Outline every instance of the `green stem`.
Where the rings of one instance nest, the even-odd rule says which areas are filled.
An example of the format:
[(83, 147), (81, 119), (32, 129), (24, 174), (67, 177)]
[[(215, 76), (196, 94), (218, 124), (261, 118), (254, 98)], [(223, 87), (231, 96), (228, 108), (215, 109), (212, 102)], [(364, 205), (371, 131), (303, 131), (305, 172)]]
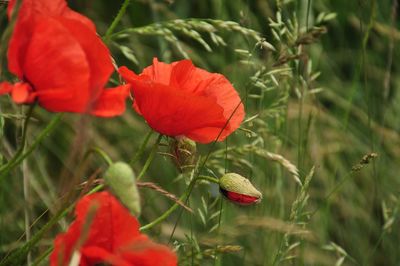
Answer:
[(53, 131), (61, 120), (62, 114), (60, 113), (53, 118), (46, 128), (42, 131), (29, 148), (27, 148), (25, 152), (21, 153), (16, 157), (11, 160), (0, 169), (0, 180), (6, 176), (10, 171), (18, 165), (35, 150), (36, 147), (42, 142), (45, 137)]
[(53, 246), (50, 246), (48, 249), (37, 258), (35, 260), (32, 264), (32, 266), (36, 266), (40, 265), (40, 264), (44, 259), (48, 257), (53, 250)]
[[(177, 203), (176, 203), (169, 208), (169, 209), (156, 219), (148, 224), (145, 225), (139, 228), (140, 231), (144, 231), (148, 230), (157, 225), (169, 217), (180, 205)], [(199, 178), (193, 178), (190, 183), (183, 195), (179, 198), (180, 201), (185, 202), (189, 196), (195, 184)]]
[[(16, 1), (15, 1), (10, 21), (7, 27), (4, 31), (1, 37), (1, 43), (4, 44), (8, 44), (14, 30), (15, 24), (17, 19), (17, 15), (19, 11), (20, 7), (22, 3), (22, 0), (18, 0)], [(3, 57), (4, 57), (6, 53), (7, 45), (1, 45), (0, 48), (0, 66), (2, 65), (3, 61)], [(0, 77), (2, 74), (2, 67), (0, 67)]]
[(137, 180), (139, 180), (143, 177), (150, 165), (154, 158), (157, 151), (158, 147), (163, 135), (161, 134), (160, 133), (156, 141), (156, 142), (153, 146), (151, 151), (142, 169), (137, 178)]
[[(0, 262), (0, 266), (17, 265), (22, 265), (21, 262), (26, 256), (29, 252), (42, 238), (58, 221), (69, 213), (73, 208), (75, 204), (72, 204), (65, 209), (58, 211), (56, 215), (51, 218), (49, 222), (44, 225), (32, 238), (21, 247), (10, 255), (11, 256), (6, 257)], [(92, 194), (102, 189), (105, 185), (101, 184), (88, 191), (87, 195)], [(43, 259), (50, 253), (53, 248), (52, 246), (49, 251), (48, 249), (39, 259), (37, 259), (35, 263), (39, 263)]]
[(99, 191), (100, 190), (104, 188), (104, 184), (100, 184), (98, 185), (89, 191), (87, 194), (88, 195), (92, 194)]
[(83, 160), (86, 160), (89, 155), (93, 153), (97, 154), (100, 158), (101, 157), (108, 166), (111, 166), (113, 163), (112, 159), (109, 157), (105, 151), (98, 147), (91, 147), (86, 153)]
[(213, 177), (200, 175), (200, 176), (197, 177), (197, 179), (200, 179), (208, 181), (214, 183), (219, 184), (219, 179)]
[(125, 0), (118, 13), (111, 24), (107, 30), (105, 35), (104, 38), (105, 42), (107, 42), (110, 40), (110, 36), (113, 32), (117, 25), (120, 21), (125, 13), (127, 8), (130, 3), (130, 0)]
[(6, 164), (1, 166), (0, 168), (0, 172), (1, 172), (8, 167), (6, 166), (13, 164), (17, 159), (23, 152), (25, 148), (26, 144), (26, 139), (27, 131), (30, 119), (32, 115), (35, 104), (34, 104), (29, 107), (29, 108), (26, 115), (22, 130), (23, 130), (22, 135), (20, 146), (16, 153), (14, 155)]
[(147, 145), (150, 138), (154, 132), (155, 131), (151, 130), (150, 131), (146, 136), (139, 149), (132, 158), (129, 163), (129, 164), (133, 166), (140, 158), (142, 156), (145, 149)]
[(31, 249), (41, 240), (45, 233), (49, 230), (63, 217), (71, 210), (72, 210), (73, 205), (71, 205), (71, 206), (64, 210), (59, 211), (56, 215), (51, 218), (49, 222), (44, 225), (33, 237), (20, 248), (13, 253), (2, 261), (1, 260), (0, 266), (11, 265), (22, 265), (22, 261), (26, 256)]

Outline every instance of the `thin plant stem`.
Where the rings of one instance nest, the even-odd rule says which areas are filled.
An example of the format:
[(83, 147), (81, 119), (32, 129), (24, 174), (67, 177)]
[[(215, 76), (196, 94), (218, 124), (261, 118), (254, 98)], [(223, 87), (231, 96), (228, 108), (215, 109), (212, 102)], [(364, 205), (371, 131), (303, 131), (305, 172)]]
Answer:
[(154, 145), (153, 146), (151, 151), (142, 169), (137, 178), (137, 180), (140, 180), (145, 174), (150, 165), (154, 158), (161, 140), (163, 135), (161, 134), (160, 133)]
[[(7, 28), (4, 31), (1, 37), (1, 43), (4, 44), (8, 44), (14, 29), (17, 18), (17, 15), (19, 11), (20, 7), (22, 3), (22, 0), (16, 0), (13, 8), (13, 12), (12, 12), (10, 21)], [(4, 57), (6, 53), (7, 45), (1, 45), (0, 48), (0, 66), (2, 65), (3, 61), (3, 57)], [(0, 67), (0, 77), (2, 74), (2, 67)]]
[(89, 155), (95, 153), (93, 154), (97, 154), (100, 158), (102, 158), (107, 165), (110, 166), (114, 163), (113, 162), (112, 160), (105, 151), (98, 147), (91, 147), (86, 153), (83, 160), (86, 160)]
[(0, 169), (0, 180), (1, 180), (14, 168), (18, 165), (35, 150), (36, 147), (42, 142), (45, 137), (53, 131), (61, 120), (62, 114), (60, 113), (53, 117), (53, 118), (46, 128), (44, 129), (34, 141), (30, 147), (26, 149), (26, 151), (21, 154), (13, 160), (11, 160)]
[[(222, 217), (223, 202), (224, 201), (220, 200), (220, 205), (218, 218), (217, 237), (220, 237), (220, 232)], [(217, 242), (214, 248), (216, 253), (215, 256), (214, 262), (214, 266), (218, 266), (221, 265), (222, 261), (222, 253), (220, 254), (217, 253), (218, 244)], [(228, 165), (228, 139), (226, 139), (225, 142), (225, 150), (224, 167), (224, 171), (225, 175), (227, 173)]]
[(196, 178), (200, 180), (204, 180), (214, 183), (219, 184), (219, 179), (213, 177), (201, 175)]
[(153, 130), (150, 130), (148, 134), (146, 136), (139, 149), (132, 158), (129, 163), (129, 164), (133, 166), (140, 158), (143, 154), (146, 147), (150, 138), (154, 132)]
[(117, 15), (107, 30), (104, 37), (105, 42), (108, 42), (110, 39), (110, 37), (116, 27), (122, 18), (125, 13), (127, 8), (130, 3), (130, 0), (125, 0), (119, 11)]
[(22, 126), (22, 134), (19, 148), (11, 159), (5, 164), (0, 167), (0, 173), (10, 165), (13, 164), (24, 151), (26, 144), (27, 129), (28, 129), (30, 119), (32, 115), (35, 104), (34, 104), (30, 106), (27, 112), (24, 122)]
[[(148, 230), (157, 225), (169, 217), (180, 205), (177, 203), (176, 203), (169, 208), (169, 209), (156, 219), (148, 224), (144, 225), (145, 226), (140, 227), (140, 231), (144, 231)], [(194, 186), (198, 179), (199, 178), (193, 178), (184, 193), (179, 199), (180, 201), (185, 202), (186, 202), (189, 197), (192, 190)]]
[[(24, 217), (25, 233), (25, 237), (26, 241), (29, 241), (31, 237), (30, 222), (30, 200), (29, 181), (29, 177), (27, 161), (23, 161), (21, 166), (23, 182), (23, 189), (24, 203), (25, 201), (24, 208)], [(23, 124), (22, 132), (21, 150), (20, 148), (21, 153), (25, 152), (26, 144), (27, 140), (26, 139), (27, 131), (30, 119), (32, 115), (35, 104), (32, 104), (29, 108), (27, 115)], [(31, 254), (32, 253), (28, 252), (27, 257), (27, 265), (30, 266), (32, 263), (32, 259)]]
[[(223, 131), (228, 125), (233, 116), (236, 112), (241, 104), (242, 104), (242, 100), (240, 100), (240, 101), (232, 112), (222, 129), (220, 131), (211, 145), (211, 147), (210, 151), (209, 151), (199, 167), (197, 172), (196, 175), (197, 178), (200, 174), (201, 170), (205, 167), (206, 163), (209, 158), (211, 154), (211, 151), (215, 146)], [(179, 221), (183, 212), (182, 210), (178, 215), (177, 221), (175, 223), (169, 239), (169, 243), (171, 241), (174, 234)], [(188, 199), (190, 196), (192, 189), (190, 189), (184, 203), (186, 203)]]
[[(24, 203), (24, 209), (25, 237), (26, 241), (29, 241), (31, 237), (30, 222), (30, 190), (29, 181), (30, 177), (28, 171), (27, 161), (24, 161), (21, 166), (22, 170), (23, 182), (23, 192), (25, 205)], [(27, 265), (30, 266), (32, 263), (32, 259), (31, 254), (32, 253), (28, 252), (27, 257)]]
[(32, 266), (36, 266), (40, 265), (40, 264), (44, 259), (48, 257), (53, 250), (53, 246), (50, 246), (48, 249), (37, 258), (36, 259), (32, 264)]
[[(67, 215), (74, 207), (75, 203), (73, 203), (66, 208), (57, 212), (34, 236), (17, 250), (4, 258), (0, 262), (0, 266), (17, 265), (21, 265), (20, 262), (30, 251), (42, 238), (59, 220)], [(88, 195), (92, 194), (104, 188), (104, 184), (100, 184), (92, 189), (86, 194)], [(33, 264), (36, 265), (43, 259), (52, 251), (53, 247), (51, 247), (50, 250), (46, 250), (45, 254), (41, 255), (40, 260), (38, 258)]]
[(56, 215), (51, 218), (49, 222), (44, 225), (32, 238), (21, 247), (10, 255), (11, 256), (6, 257), (0, 262), (0, 266), (11, 265), (21, 265), (21, 262), (35, 245), (41, 240), (45, 233), (49, 231), (55, 224), (71, 210), (72, 210), (73, 205), (72, 205), (67, 208), (63, 210), (60, 210)]

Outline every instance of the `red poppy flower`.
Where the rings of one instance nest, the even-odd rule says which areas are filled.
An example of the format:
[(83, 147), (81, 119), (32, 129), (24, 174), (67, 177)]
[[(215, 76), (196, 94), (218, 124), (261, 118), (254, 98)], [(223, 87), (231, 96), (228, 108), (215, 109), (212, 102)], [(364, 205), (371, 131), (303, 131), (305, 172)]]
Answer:
[[(125, 100), (129, 93), (129, 86), (125, 85), (110, 89), (103, 89), (113, 71), (112, 61), (109, 51), (96, 34), (95, 25), (86, 17), (69, 9), (65, 0), (22, 0), (14, 30), (9, 43), (8, 52), (8, 64), (10, 72), (14, 73), (23, 82), (12, 85), (8, 83), (0, 87), (0, 94), (11, 93), (12, 99), (17, 103), (30, 103), (37, 100), (42, 107), (52, 112), (64, 112), (91, 113), (95, 115), (108, 117), (121, 114), (125, 109)], [(10, 18), (16, 0), (11, 0), (8, 7), (8, 14)]]
[(239, 96), (231, 84), (223, 75), (209, 72), (194, 66), (190, 60), (184, 60), (168, 64), (160, 62), (155, 58), (152, 65), (144, 69), (139, 76), (125, 67), (120, 67), (119, 72), (126, 81), (132, 85), (132, 90), (135, 98), (134, 103), (135, 110), (144, 117), (151, 128), (163, 134), (170, 136), (185, 136), (197, 142), (206, 143), (216, 140), (220, 133), (218, 141), (222, 141), (229, 135), (238, 128), (244, 117), (244, 109)]
[(66, 233), (58, 235), (55, 240), (54, 250), (50, 257), (50, 266), (60, 266), (69, 265), (71, 258), (78, 259), (79, 265), (86, 266), (97, 265), (101, 263), (107, 263), (116, 266), (155, 266), (159, 265), (170, 266), (177, 264), (177, 259), (175, 254), (165, 246), (153, 242), (139, 232), (139, 224), (136, 218), (130, 214), (128, 210), (123, 207), (109, 192), (101, 192), (83, 197), (77, 204), (75, 212), (77, 217)]

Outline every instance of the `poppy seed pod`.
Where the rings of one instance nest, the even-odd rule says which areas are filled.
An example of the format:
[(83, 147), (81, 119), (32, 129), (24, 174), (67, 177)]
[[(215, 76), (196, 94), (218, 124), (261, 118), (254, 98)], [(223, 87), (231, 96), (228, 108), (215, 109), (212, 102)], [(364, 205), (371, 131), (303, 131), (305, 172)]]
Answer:
[(233, 202), (240, 205), (249, 205), (261, 202), (262, 194), (254, 187), (248, 179), (238, 174), (234, 173), (228, 173), (220, 178), (220, 190), (223, 195), (228, 199)]
[(170, 151), (173, 156), (174, 163), (177, 165), (178, 169), (182, 172), (184, 172), (191, 169), (192, 168), (195, 161), (196, 153), (197, 149), (196, 146), (196, 142), (190, 139), (183, 136), (181, 137), (172, 138), (170, 142)]
[(137, 187), (134, 173), (129, 165), (123, 162), (118, 162), (111, 165), (107, 170), (104, 175), (104, 179), (106, 183), (111, 189), (114, 194), (118, 197), (122, 204), (126, 206), (133, 215), (139, 216), (141, 211), (140, 198)]

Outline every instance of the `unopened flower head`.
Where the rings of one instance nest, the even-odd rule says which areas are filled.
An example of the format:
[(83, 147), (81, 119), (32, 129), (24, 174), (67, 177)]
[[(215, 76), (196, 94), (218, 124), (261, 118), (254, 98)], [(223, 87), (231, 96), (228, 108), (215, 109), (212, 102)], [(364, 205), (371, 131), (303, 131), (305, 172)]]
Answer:
[(188, 170), (192, 169), (195, 162), (197, 148), (196, 147), (196, 142), (190, 139), (183, 136), (179, 136), (181, 137), (171, 138), (170, 145), (170, 151), (173, 156), (174, 163), (175, 163), (181, 172), (184, 172)]
[(238, 174), (234, 173), (228, 173), (220, 178), (220, 190), (223, 195), (228, 199), (233, 202), (237, 204), (244, 205), (249, 205), (261, 202), (262, 194), (254, 187), (248, 179)]
[(111, 189), (112, 191), (120, 200), (130, 211), (130, 212), (136, 216), (139, 216), (141, 211), (140, 198), (137, 187), (134, 173), (129, 165), (123, 162), (118, 162), (111, 165), (107, 170), (104, 175), (104, 179), (106, 183)]

